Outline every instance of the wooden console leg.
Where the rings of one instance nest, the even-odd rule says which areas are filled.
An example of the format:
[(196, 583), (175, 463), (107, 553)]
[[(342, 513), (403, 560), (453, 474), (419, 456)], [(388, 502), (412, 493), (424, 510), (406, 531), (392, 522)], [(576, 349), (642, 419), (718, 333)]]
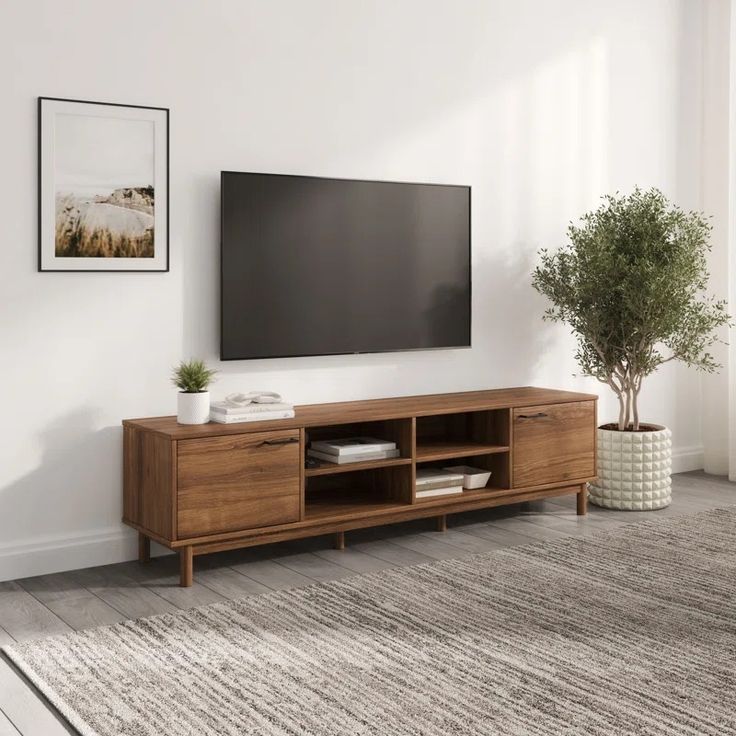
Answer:
[(436, 532), (447, 532), (447, 518), (445, 514), (440, 516), (436, 517)]
[(150, 562), (150, 539), (146, 536), (140, 532), (138, 534), (138, 558), (141, 563)]
[(334, 545), (334, 549), (339, 550), (345, 550), (345, 533), (342, 531), (340, 531), (335, 533)]
[(577, 515), (587, 515), (588, 493), (587, 484), (581, 484), (581, 490), (577, 494)]
[(191, 587), (193, 582), (193, 547), (191, 546), (181, 547), (179, 551), (180, 561), (180, 587)]

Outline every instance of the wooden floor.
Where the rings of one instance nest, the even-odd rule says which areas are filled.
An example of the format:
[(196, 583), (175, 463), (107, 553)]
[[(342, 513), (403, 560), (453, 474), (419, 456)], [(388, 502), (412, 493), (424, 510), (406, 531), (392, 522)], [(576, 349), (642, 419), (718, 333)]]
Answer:
[[(575, 496), (450, 516), (447, 532), (435, 532), (433, 519), (347, 533), (345, 551), (331, 550), (329, 538), (317, 538), (195, 558), (195, 584), (190, 588), (178, 588), (178, 562), (174, 556), (158, 558), (146, 565), (130, 562), (0, 583), (0, 645), (166, 612), (277, 590), (294, 588), (366, 572), (448, 558), (566, 536), (586, 536), (648, 518), (672, 517), (736, 503), (736, 485), (722, 478), (697, 472), (673, 476), (673, 505), (657, 512), (613, 512), (590, 506), (588, 517), (575, 516)], [(0, 736), (53, 736), (75, 732), (64, 724), (4, 659), (0, 661)]]

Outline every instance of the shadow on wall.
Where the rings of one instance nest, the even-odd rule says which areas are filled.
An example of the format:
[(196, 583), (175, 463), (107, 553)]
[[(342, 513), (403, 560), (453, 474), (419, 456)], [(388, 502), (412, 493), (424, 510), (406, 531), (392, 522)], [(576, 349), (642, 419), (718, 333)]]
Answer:
[[(505, 253), (481, 253), (477, 259), (476, 272), (483, 274), (483, 280), (474, 278), (473, 289), (474, 314), (474, 346), (488, 365), (489, 385), (521, 386), (530, 384), (538, 374), (538, 368), (545, 353), (554, 347), (554, 334), (549, 324), (542, 321), (546, 301), (531, 287), (532, 271), (536, 263), (536, 247), (529, 243), (515, 242), (510, 251)], [(481, 331), (475, 327), (479, 322), (485, 325)]]
[[(114, 526), (122, 517), (122, 427), (96, 428), (98, 411), (93, 409), (81, 409), (52, 421), (37, 437), (42, 451), (37, 468), (0, 489), (0, 507), (3, 511), (0, 521), (0, 539), (11, 537), (19, 539), (19, 530), (33, 530), (33, 539), (41, 542), (57, 536), (60, 529), (99, 532), (103, 526)], [(120, 511), (105, 524), (96, 512), (100, 505), (93, 503), (94, 497), (84, 498), (84, 493), (119, 499)]]

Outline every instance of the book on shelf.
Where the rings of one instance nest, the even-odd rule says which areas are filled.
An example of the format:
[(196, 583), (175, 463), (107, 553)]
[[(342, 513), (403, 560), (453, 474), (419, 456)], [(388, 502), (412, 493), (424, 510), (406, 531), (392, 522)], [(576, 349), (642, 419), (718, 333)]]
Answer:
[(424, 489), (421, 490), (417, 487), (416, 494), (416, 498), (426, 498), (460, 494), (463, 492), (463, 488), (461, 484), (460, 486), (450, 486), (442, 488)]
[(373, 451), (343, 456), (334, 455), (309, 448), (307, 454), (311, 457), (334, 464), (345, 464), (386, 459), (399, 458), (399, 449), (392, 449), (380, 451)]
[(225, 401), (217, 401), (211, 403), (211, 411), (228, 416), (234, 416), (247, 415), (277, 411), (293, 411), (294, 405), (283, 402), (265, 404), (259, 404), (253, 403), (238, 406)]
[(283, 410), (265, 412), (265, 411), (247, 414), (231, 415), (224, 414), (215, 410), (211, 410), (210, 415), (210, 420), (214, 422), (226, 424), (263, 421), (270, 421), (284, 419), (294, 418), (295, 414), (293, 409)]
[(416, 470), (416, 485), (417, 489), (421, 489), (428, 490), (432, 488), (438, 488), (458, 485), (462, 486), (464, 478), (463, 474), (435, 468), (421, 468)]
[(440, 479), (435, 481), (424, 483), (417, 483), (416, 486), (417, 490), (431, 490), (439, 488), (444, 488), (450, 486), (454, 487), (462, 484), (462, 480), (458, 480), (457, 478), (451, 478), (447, 479)]
[(394, 450), (397, 448), (396, 442), (369, 437), (362, 436), (339, 439), (314, 441), (311, 444), (311, 449), (332, 455), (339, 456), (345, 456), (363, 454), (369, 452), (374, 452)]

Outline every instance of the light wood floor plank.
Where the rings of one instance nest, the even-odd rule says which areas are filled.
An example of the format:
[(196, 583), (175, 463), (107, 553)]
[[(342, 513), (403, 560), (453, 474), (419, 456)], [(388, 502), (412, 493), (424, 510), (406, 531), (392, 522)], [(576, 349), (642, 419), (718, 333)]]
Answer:
[(440, 540), (428, 537), (421, 533), (393, 538), (391, 543), (422, 555), (432, 560), (451, 559), (467, 555), (468, 552)]
[(574, 513), (566, 513), (563, 508), (560, 513), (553, 513), (537, 511), (522, 512), (519, 517), (533, 524), (570, 533), (577, 536), (588, 536), (602, 530), (608, 530), (625, 526), (626, 522), (615, 519), (609, 515), (599, 517), (591, 515), (578, 516)]
[(347, 568), (334, 563), (311, 552), (306, 552), (302, 553), (289, 555), (278, 558), (278, 563), (313, 580), (323, 582), (334, 580), (354, 575), (355, 573)]
[(706, 478), (683, 477), (673, 476), (673, 495), (683, 494), (690, 500), (698, 500), (711, 504), (721, 501), (725, 503), (736, 503), (736, 483), (712, 481)]
[(509, 532), (515, 532), (539, 541), (542, 541), (570, 536), (569, 530), (565, 531), (543, 527), (536, 525), (525, 519), (517, 517), (510, 517), (503, 519), (499, 519), (487, 522), (486, 525), (490, 530), (497, 529)]
[(421, 536), (456, 547), (467, 555), (476, 554), (501, 549), (504, 545), (490, 538), (468, 534), (464, 529), (452, 527), (443, 532), (432, 531), (423, 533)]
[(177, 611), (177, 607), (152, 591), (142, 586), (136, 581), (118, 570), (116, 565), (105, 566), (76, 571), (73, 574), (79, 581), (83, 585), (113, 608), (123, 614), (128, 618), (135, 618)]
[(114, 608), (98, 597), (90, 593), (89, 596), (70, 600), (60, 600), (47, 604), (48, 608), (63, 621), (76, 631), (93, 628), (98, 626), (111, 625), (126, 620), (128, 617)]
[(35, 598), (26, 591), (16, 582), (5, 582), (0, 584), (0, 623), (5, 631), (17, 641), (23, 641), (29, 639), (56, 634), (68, 633), (71, 629), (68, 625)]
[(423, 563), (431, 561), (433, 558), (410, 549), (382, 539), (353, 544), (351, 547), (356, 550), (373, 556), (397, 566), (404, 566)]
[(184, 610), (224, 600), (224, 598), (209, 587), (202, 585), (198, 578), (198, 572), (195, 560), (195, 577), (192, 586), (184, 588), (180, 586), (180, 581), (178, 560), (171, 557), (154, 558), (148, 563), (133, 561), (119, 565), (117, 569), (138, 583), (143, 588), (151, 591), (178, 608)]
[(20, 733), (0, 709), (0, 736), (18, 736)]
[(11, 666), (4, 657), (0, 657), (0, 707), (8, 719), (23, 736), (66, 736), (77, 733), (67, 726), (24, 679)]
[(281, 590), (302, 587), (313, 584), (315, 580), (284, 566), (273, 560), (259, 560), (232, 566), (233, 569), (273, 590)]
[(610, 513), (598, 513), (598, 509), (591, 511), (586, 515), (578, 516), (575, 508), (548, 502), (530, 502), (518, 513), (518, 518), (528, 518), (545, 524), (552, 527), (565, 525), (557, 522), (568, 522), (576, 525), (595, 526), (602, 529), (610, 529), (623, 526), (624, 522), (620, 520)]
[(232, 600), (270, 592), (272, 589), (244, 575), (229, 567), (203, 569), (197, 573), (197, 579), (199, 583), (209, 588), (225, 598)]
[(344, 550), (326, 549), (315, 551), (314, 554), (328, 561), (346, 568), (356, 573), (368, 573), (391, 568), (396, 566), (389, 562), (357, 550), (352, 546), (350, 536), (346, 534), (346, 547)]
[(10, 635), (4, 628), (0, 627), (0, 647), (13, 643), (15, 640)]
[(21, 579), (17, 581), (22, 587), (41, 602), (47, 605), (56, 601), (87, 597), (90, 593), (71, 572), (63, 572)]
[(707, 474), (702, 470), (697, 470), (684, 473), (676, 474), (672, 476), (673, 484), (682, 481), (692, 482), (694, 485), (704, 483), (720, 485), (736, 494), (736, 482), (729, 480), (727, 476), (722, 476)]
[[(538, 536), (536, 537), (531, 534), (526, 534), (521, 531), (505, 528), (492, 522), (486, 522), (472, 525), (466, 525), (457, 528), (466, 534), (486, 538), (497, 544), (499, 548), (516, 546), (535, 543), (540, 541)], [(558, 535), (554, 534), (550, 536), (553, 538)]]
[(80, 584), (78, 580), (70, 573), (59, 573), (51, 575), (39, 576), (18, 581), (21, 586), (49, 609), (74, 630), (81, 630), (97, 626), (113, 624), (126, 619), (125, 615), (115, 609)]

